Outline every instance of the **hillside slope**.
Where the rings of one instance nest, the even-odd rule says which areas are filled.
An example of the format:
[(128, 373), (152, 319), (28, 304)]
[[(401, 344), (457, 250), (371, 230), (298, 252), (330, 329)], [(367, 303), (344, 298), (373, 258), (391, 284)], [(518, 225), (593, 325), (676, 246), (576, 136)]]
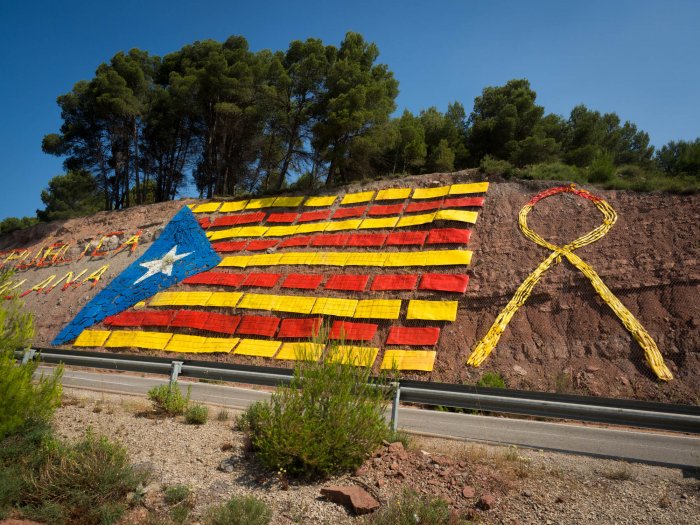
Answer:
[[(474, 251), (468, 291), (460, 297), (456, 322), (443, 325), (433, 372), (409, 374), (405, 376), (437, 381), (474, 383), (485, 371), (498, 370), (509, 387), (694, 403), (700, 402), (700, 240), (700, 195), (683, 196), (588, 189), (606, 199), (618, 213), (618, 222), (604, 238), (575, 252), (596, 270), (605, 283), (645, 327), (657, 343), (675, 379), (667, 383), (659, 383), (646, 364), (641, 349), (607, 305), (595, 293), (589, 281), (565, 260), (548, 270), (525, 305), (514, 316), (493, 353), (478, 370), (463, 363), (526, 276), (550, 253), (522, 236), (517, 223), (518, 211), (535, 193), (562, 183), (520, 181), (491, 183), (477, 224), (473, 227), (469, 248)], [(29, 248), (31, 253), (57, 240), (74, 243), (68, 252), (74, 261), (58, 267), (32, 268), (18, 274), (19, 279), (28, 279), (21, 289), (27, 289), (53, 274), (62, 277), (67, 270), (92, 272), (109, 263), (109, 267), (94, 287), (88, 283), (62, 291), (60, 286), (49, 293), (30, 293), (25, 298), (28, 308), (36, 313), (36, 345), (47, 345), (72, 316), (112, 278), (145, 251), (166, 222), (189, 200), (135, 208), (39, 226), (0, 239), (0, 249)], [(530, 227), (551, 243), (562, 245), (600, 225), (601, 215), (590, 201), (571, 195), (559, 195), (539, 202), (528, 217)], [(468, 174), (437, 174), (356, 185), (334, 193), (405, 186), (423, 187), (464, 181)], [(138, 248), (132, 255), (127, 248), (109, 256), (77, 259), (89, 241), (108, 232), (124, 232), (107, 239), (112, 250), (138, 230), (142, 230)], [(261, 359), (227, 355), (210, 358), (226, 361), (278, 365)], [(384, 341), (389, 324), (381, 325), (376, 341)], [(430, 298), (455, 300), (454, 294), (433, 293)], [(410, 292), (401, 298), (422, 298), (418, 292)]]

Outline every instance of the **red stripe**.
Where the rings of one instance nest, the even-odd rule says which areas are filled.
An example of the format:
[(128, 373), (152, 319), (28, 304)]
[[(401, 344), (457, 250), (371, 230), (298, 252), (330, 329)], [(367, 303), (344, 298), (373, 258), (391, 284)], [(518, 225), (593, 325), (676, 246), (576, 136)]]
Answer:
[(220, 253), (240, 251), (244, 249), (245, 246), (248, 241), (228, 241), (222, 242), (213, 243), (212, 246), (214, 250)]
[(219, 226), (230, 226), (260, 222), (264, 220), (266, 214), (263, 212), (256, 212), (254, 213), (245, 213), (229, 215), (218, 217), (213, 221), (212, 226), (216, 227)]
[(365, 213), (366, 206), (355, 206), (357, 207), (340, 208), (336, 210), (332, 217), (334, 219), (355, 218), (360, 217)]
[(316, 289), (324, 278), (324, 275), (306, 274), (289, 274), (286, 278), (281, 287), (284, 288), (311, 289)]
[(471, 230), (454, 228), (445, 228), (441, 229), (433, 229), (429, 231), (426, 244), (466, 244), (470, 241)]
[(276, 245), (280, 241), (276, 240), (254, 240), (249, 242), (247, 246), (245, 247), (246, 251), (259, 251), (266, 250)]
[(242, 286), (252, 286), (270, 288), (274, 287), (278, 281), (281, 277), (281, 274), (263, 273), (251, 273), (246, 276), (244, 282), (243, 280)]
[(285, 338), (308, 338), (317, 336), (319, 332), (322, 322), (322, 318), (309, 318), (299, 319), (287, 318), (282, 320), (279, 332), (276, 337)]
[(293, 223), (297, 218), (298, 214), (294, 212), (290, 213), (272, 213), (268, 216), (267, 221), (269, 223)]
[(441, 208), (443, 200), (441, 199), (437, 201), (423, 202), (412, 202), (407, 205), (405, 212), (417, 212), (437, 210), (437, 209)]
[(281, 241), (278, 246), (279, 248), (288, 247), (303, 247), (307, 246), (312, 241), (313, 237), (311, 236), (300, 236), (298, 237), (292, 237)]
[(331, 234), (327, 235), (315, 235), (311, 242), (309, 246), (346, 246), (347, 243), (351, 236), (350, 234)]
[(243, 316), (237, 330), (237, 334), (242, 335), (255, 335), (273, 337), (280, 322), (280, 319), (276, 317), (254, 316)]
[(387, 246), (394, 245), (414, 245), (421, 246), (423, 245), (427, 235), (427, 231), (412, 231), (410, 232), (396, 232), (389, 234), (386, 243)]
[(233, 286), (237, 286), (241, 284), (245, 278), (245, 274), (235, 274), (220, 272), (203, 272), (186, 278), (182, 282), (185, 284), (201, 284), (210, 285)]
[(231, 335), (233, 335), (241, 320), (241, 316), (235, 316), (213, 312), (209, 312), (208, 315), (206, 325), (204, 329), (209, 331)]
[(346, 246), (365, 247), (379, 247), (383, 246), (386, 240), (387, 234), (352, 234)]
[(298, 223), (324, 220), (329, 220), (331, 211), (329, 210), (319, 210), (315, 211), (306, 212), (302, 213), (298, 219)]
[(427, 273), (423, 275), (419, 287), (420, 290), (431, 290), (453, 292), (465, 292), (469, 281), (468, 275)]
[(137, 312), (130, 311), (126, 311), (116, 315), (107, 317), (103, 322), (108, 326), (123, 326), (130, 327), (153, 326), (169, 326), (176, 312), (171, 310), (163, 310), (159, 311)]
[(418, 275), (412, 274), (387, 274), (376, 276), (371, 286), (371, 291), (383, 291), (406, 290), (413, 290), (415, 287), (418, 280)]
[(178, 310), (170, 326), (175, 327), (190, 328), (201, 329), (205, 329), (207, 324), (208, 314), (207, 312), (188, 310)]
[(436, 327), (422, 327), (418, 328), (402, 327), (391, 327), (386, 344), (397, 345), (422, 346), (432, 346), (436, 344), (439, 338), (440, 328)]
[(464, 198), (458, 198), (446, 199), (443, 203), (442, 207), (445, 208), (472, 207), (483, 207), (485, 199), (484, 197), (468, 197)]
[(360, 275), (340, 274), (331, 276), (325, 285), (325, 289), (330, 290), (361, 291), (365, 290), (369, 277), (368, 275)]
[(404, 205), (402, 202), (401, 204), (387, 205), (376, 205), (369, 208), (368, 216), (397, 215), (402, 212)]
[(355, 323), (343, 321), (335, 321), (332, 326), (329, 337), (335, 340), (353, 340), (368, 341), (373, 339), (379, 325), (366, 323)]
[(211, 221), (209, 217), (204, 217), (198, 221), (200, 225), (203, 229), (206, 229), (210, 227), (211, 225)]

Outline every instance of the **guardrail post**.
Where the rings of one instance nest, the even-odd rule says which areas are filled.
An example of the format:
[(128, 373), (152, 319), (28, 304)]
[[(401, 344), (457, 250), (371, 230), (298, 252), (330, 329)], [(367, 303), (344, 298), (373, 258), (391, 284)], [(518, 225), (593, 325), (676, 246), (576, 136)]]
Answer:
[(398, 382), (391, 383), (395, 389), (392, 407), (391, 418), (391, 427), (393, 432), (397, 432), (398, 422), (398, 413), (400, 397), (400, 383)]
[(35, 349), (31, 348), (29, 348), (24, 352), (21, 363), (23, 365), (27, 364), (30, 361), (35, 357), (36, 353), (37, 353)]
[(183, 361), (171, 361), (170, 387), (172, 387), (177, 380), (180, 373), (182, 369)]

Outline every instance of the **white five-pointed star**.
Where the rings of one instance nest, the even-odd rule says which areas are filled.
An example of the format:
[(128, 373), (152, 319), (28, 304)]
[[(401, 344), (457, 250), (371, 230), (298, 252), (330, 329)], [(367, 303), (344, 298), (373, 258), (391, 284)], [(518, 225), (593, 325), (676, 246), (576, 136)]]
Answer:
[(147, 272), (132, 284), (136, 284), (156, 274), (161, 273), (170, 276), (172, 273), (174, 263), (183, 258), (188, 256), (194, 252), (189, 252), (177, 255), (177, 245), (176, 245), (159, 259), (139, 264), (143, 267), (147, 269)]

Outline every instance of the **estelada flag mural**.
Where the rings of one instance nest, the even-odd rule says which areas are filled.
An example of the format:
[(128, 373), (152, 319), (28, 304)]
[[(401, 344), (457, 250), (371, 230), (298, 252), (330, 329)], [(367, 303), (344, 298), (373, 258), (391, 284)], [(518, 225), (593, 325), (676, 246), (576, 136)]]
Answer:
[(471, 231), (484, 204), (488, 183), (467, 183), (428, 188), (395, 188), (327, 196), (273, 197), (230, 202), (207, 202), (179, 212), (149, 249), (89, 302), (52, 342), (80, 347), (128, 348), (191, 353), (225, 353), (275, 359), (295, 359), (298, 354), (320, 356), (326, 346), (310, 341), (323, 326), (340, 345), (329, 345), (330, 359), (357, 364), (373, 364), (381, 353), (381, 367), (407, 370), (432, 371), (442, 328), (457, 319), (458, 299), (466, 292), (472, 252), (467, 249)]
[[(223, 353), (286, 360), (321, 356), (327, 348), (323, 342), (308, 342), (326, 325), (329, 339), (342, 343), (328, 347), (328, 359), (360, 365), (372, 365), (382, 350), (381, 368), (432, 371), (442, 328), (457, 319), (459, 299), (467, 290), (472, 252), (466, 248), (489, 184), (484, 182), (425, 188), (396, 188), (326, 196), (272, 197), (230, 202), (209, 202), (180, 210), (149, 249), (88, 303), (52, 342), (56, 345), (71, 342), (77, 347), (131, 348), (188, 353)], [(536, 196), (521, 210), (520, 225), (524, 235), (553, 253), (529, 276), (470, 356), (468, 363), (478, 367), (492, 351), (511, 317), (523, 305), (543, 272), (564, 258), (578, 268), (642, 346), (653, 371), (663, 380), (672, 377), (654, 343), (639, 322), (604, 285), (593, 269), (572, 252), (604, 236), (616, 220), (615, 212), (605, 201), (584, 191), (564, 186)], [(604, 215), (602, 226), (562, 247), (552, 245), (527, 228), (525, 216), (538, 200), (560, 192), (572, 192), (592, 201)], [(379, 326), (387, 335), (377, 344)]]

